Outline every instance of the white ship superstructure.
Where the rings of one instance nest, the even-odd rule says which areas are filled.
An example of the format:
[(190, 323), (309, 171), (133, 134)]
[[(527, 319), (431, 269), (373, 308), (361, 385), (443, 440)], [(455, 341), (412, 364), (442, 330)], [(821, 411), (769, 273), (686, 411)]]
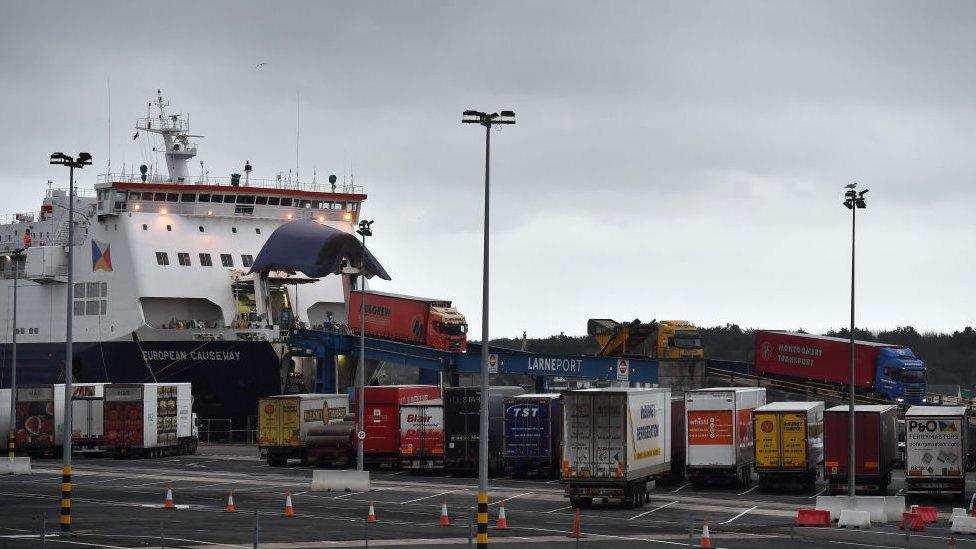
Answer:
[[(316, 185), (283, 179), (261, 180), (250, 177), (250, 168), (224, 178), (189, 176), (188, 164), (197, 151), (185, 116), (169, 113), (161, 94), (155, 103), (156, 114), (138, 121), (138, 132), (162, 135), (167, 176), (144, 164), (138, 173), (102, 175), (92, 192), (79, 192), (75, 199), (73, 327), (76, 353), (74, 368), (79, 381), (193, 381), (198, 401), (211, 396), (223, 402), (214, 405), (214, 414), (231, 414), (221, 383), (247, 394), (280, 391), (282, 377), (274, 344), (294, 321), (315, 326), (345, 319), (344, 295), (340, 276), (318, 280), (272, 272), (266, 279), (247, 273), (254, 258), (274, 229), (290, 220), (309, 219), (353, 233), (365, 195), (360, 187), (340, 184)], [(63, 379), (67, 266), (67, 191), (49, 187), (39, 213), (17, 215), (0, 226), (0, 370), (2, 384), (9, 384), (12, 292), (15, 262), (10, 259), (14, 251), (23, 248), (26, 261), (19, 265), (18, 350), (18, 379), (24, 383), (48, 383)]]

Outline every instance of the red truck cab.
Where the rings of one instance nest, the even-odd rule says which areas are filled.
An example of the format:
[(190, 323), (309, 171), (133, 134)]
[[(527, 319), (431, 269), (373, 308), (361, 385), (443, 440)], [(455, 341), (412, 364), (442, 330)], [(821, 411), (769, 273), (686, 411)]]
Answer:
[[(465, 317), (448, 300), (425, 298), (371, 291), (366, 291), (365, 296), (365, 332), (368, 336), (407, 342), (455, 352), (465, 352), (467, 344), (467, 326)], [(358, 334), (361, 326), (362, 292), (355, 291), (350, 293), (348, 317), (350, 330)]]

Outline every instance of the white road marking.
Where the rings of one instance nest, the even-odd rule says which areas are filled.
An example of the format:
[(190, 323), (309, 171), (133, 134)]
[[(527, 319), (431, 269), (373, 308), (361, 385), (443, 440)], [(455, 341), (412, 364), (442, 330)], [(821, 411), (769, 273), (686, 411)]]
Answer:
[(527, 493), (522, 493), (511, 496), (507, 498), (501, 499), (491, 503), (489, 503), (489, 507), (490, 506), (496, 505), (504, 501), (506, 501), (517, 498), (523, 496), (532, 494), (532, 492), (525, 492)]
[(633, 520), (667, 507), (678, 503), (678, 501), (672, 501), (672, 502), (664, 504), (660, 506), (630, 518), (627, 520)]
[(455, 491), (456, 490), (450, 490), (444, 492), (431, 495), (413, 499), (406, 501), (400, 503), (401, 505), (415, 502), (440, 496), (442, 496)]
[(758, 506), (754, 506), (742, 512), (728, 520), (720, 524), (728, 524), (732, 522), (750, 512), (758, 508)]
[(814, 499), (819, 496), (826, 492), (826, 489), (824, 489), (811, 496), (809, 496), (809, 499)]
[(738, 494), (739, 495), (745, 495), (757, 489), (758, 488), (758, 484), (757, 486), (753, 486), (753, 487), (745, 491)]
[(687, 483), (672, 491), (672, 493), (676, 493), (687, 487), (691, 485), (690, 483)]
[(561, 510), (570, 509), (573, 507), (571, 506), (564, 506), (566, 507), (562, 507), (548, 511), (545, 513), (548, 514), (554, 513)]
[(291, 495), (296, 496), (305, 494), (309, 493), (307, 491), (303, 491), (301, 492), (294, 493)]
[(358, 492), (351, 492), (336, 496), (331, 499), (339, 499), (358, 494)]

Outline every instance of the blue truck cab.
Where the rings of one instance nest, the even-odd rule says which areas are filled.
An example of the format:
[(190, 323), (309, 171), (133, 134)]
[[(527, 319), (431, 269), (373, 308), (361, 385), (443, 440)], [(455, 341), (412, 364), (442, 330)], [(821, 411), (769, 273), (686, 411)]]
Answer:
[(922, 404), (927, 390), (926, 371), (924, 362), (916, 357), (910, 348), (885, 347), (880, 349), (877, 357), (875, 391), (879, 394), (895, 402), (910, 404)]

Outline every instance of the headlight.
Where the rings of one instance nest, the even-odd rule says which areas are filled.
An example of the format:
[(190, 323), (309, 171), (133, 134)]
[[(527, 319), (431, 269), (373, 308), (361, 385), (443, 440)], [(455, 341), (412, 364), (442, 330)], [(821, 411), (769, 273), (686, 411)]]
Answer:
[(899, 397), (895, 399), (897, 400), (895, 401), (900, 402), (904, 402), (904, 398), (900, 397)]

